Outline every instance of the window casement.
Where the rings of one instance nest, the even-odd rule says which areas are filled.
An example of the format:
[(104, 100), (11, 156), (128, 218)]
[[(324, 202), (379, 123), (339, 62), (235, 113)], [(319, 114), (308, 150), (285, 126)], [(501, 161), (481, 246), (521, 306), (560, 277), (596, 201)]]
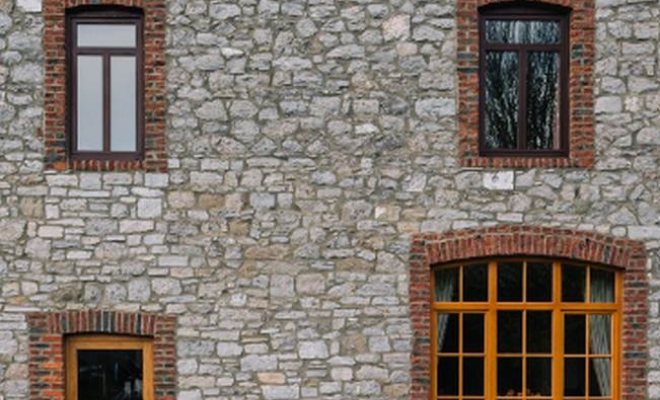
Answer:
[(556, 6), (525, 4), (516, 2), (482, 7), (479, 12), (480, 85), (479, 89), (480, 119), (479, 151), (481, 156), (505, 156), (564, 157), (569, 155), (569, 18), (570, 14), (568, 9)]
[(68, 14), (67, 33), (68, 52), (67, 56), (68, 86), (68, 147), (71, 159), (92, 160), (141, 160), (144, 153), (144, 116), (143, 17), (141, 12), (112, 9), (80, 11)]
[(498, 260), (439, 266), (433, 272), (431, 320), (431, 399), (438, 400), (611, 400), (620, 399), (620, 358), (622, 286), (622, 274), (614, 270), (594, 265), (536, 259), (502, 259)]
[(65, 341), (66, 353), (65, 361), (66, 379), (66, 400), (153, 400), (154, 396), (153, 339), (144, 337), (121, 336), (111, 335), (91, 335), (86, 334), (68, 336)]

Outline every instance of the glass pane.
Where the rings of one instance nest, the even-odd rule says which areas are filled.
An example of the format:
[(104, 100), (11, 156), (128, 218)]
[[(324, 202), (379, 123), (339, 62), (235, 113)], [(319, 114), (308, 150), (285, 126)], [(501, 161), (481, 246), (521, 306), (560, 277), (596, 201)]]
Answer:
[(593, 359), (590, 359), (589, 378), (589, 396), (611, 396), (611, 383), (612, 377), (611, 364), (611, 360), (607, 358), (597, 358)]
[(613, 272), (602, 269), (592, 268), (590, 270), (590, 279), (591, 302), (598, 303), (614, 303), (615, 281), (615, 275)]
[(567, 302), (585, 302), (585, 296), (586, 268), (581, 266), (562, 265), (562, 301)]
[(552, 294), (553, 272), (551, 263), (539, 263), (529, 262), (527, 265), (527, 288), (526, 299), (530, 302), (552, 302)]
[(498, 353), (522, 353), (522, 311), (498, 311), (497, 331), (498, 331), (497, 339), (498, 343)]
[(142, 400), (142, 354), (140, 350), (78, 350), (78, 400)]
[(498, 358), (497, 367), (497, 379), (498, 383), (497, 390), (498, 396), (518, 396), (522, 395), (522, 358)]
[(527, 353), (546, 354), (551, 353), (552, 333), (552, 312), (548, 311), (544, 311), (536, 312), (528, 311), (526, 324), (527, 324)]
[(463, 314), (463, 353), (482, 353), (484, 350), (484, 316), (481, 314)]
[(77, 126), (77, 149), (81, 151), (103, 151), (103, 68), (101, 56), (77, 56), (77, 80), (76, 84), (77, 94), (76, 104), (77, 108), (76, 122)]
[(560, 42), (561, 36), (560, 23), (557, 21), (526, 21), (504, 20), (486, 20), (486, 41), (494, 43), (521, 44), (531, 43), (534, 44), (556, 44)]
[(438, 359), (437, 378), (437, 393), (439, 396), (448, 395), (458, 395), (458, 383), (459, 377), (458, 358), (454, 357), (441, 357)]
[(77, 44), (81, 47), (107, 47), (130, 48), (136, 47), (136, 26), (132, 24), (79, 24), (77, 31)]
[(132, 152), (136, 151), (136, 134), (137, 108), (136, 103), (137, 97), (136, 74), (136, 58), (132, 56), (111, 56), (111, 75), (111, 151), (125, 151)]
[(527, 148), (532, 149), (560, 149), (560, 105), (560, 87), (559, 83), (560, 59), (559, 54), (555, 52), (528, 52), (527, 88)]
[(522, 301), (522, 263), (501, 263), (498, 267), (498, 301), (503, 302), (518, 302)]
[(484, 105), (485, 113), (485, 128), (484, 146), (489, 149), (517, 149), (517, 143), (519, 96), (519, 61), (517, 52), (500, 52), (490, 51), (486, 52), (485, 63), (485, 101)]
[(479, 265), (469, 265), (464, 267), (464, 283), (463, 300), (467, 302), (476, 302), (480, 301), (483, 302), (488, 300), (488, 294), (487, 290), (488, 282), (488, 264), (481, 264)]
[(609, 355), (612, 353), (611, 346), (611, 332), (612, 328), (610, 315), (597, 314), (589, 315), (589, 340), (590, 354), (605, 355)]
[(585, 354), (586, 352), (585, 346), (586, 332), (586, 315), (565, 315), (565, 352), (567, 354)]
[(458, 353), (459, 349), (459, 314), (446, 314), (440, 313), (438, 316), (438, 348), (440, 353)]
[(585, 396), (585, 359), (581, 358), (566, 358), (564, 361), (564, 396)]
[(459, 280), (458, 278), (459, 268), (445, 268), (436, 270), (435, 275), (435, 300), (439, 302), (454, 302), (458, 301), (458, 284)]
[(552, 380), (552, 364), (550, 358), (527, 358), (527, 397), (551, 396)]
[(484, 358), (463, 358), (463, 396), (484, 396)]

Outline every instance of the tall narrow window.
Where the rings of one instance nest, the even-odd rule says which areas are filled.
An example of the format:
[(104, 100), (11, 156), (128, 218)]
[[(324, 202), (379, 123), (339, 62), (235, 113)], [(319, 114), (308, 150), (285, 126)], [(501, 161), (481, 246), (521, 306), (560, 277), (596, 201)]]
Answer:
[(528, 259), (504, 260), (439, 267), (434, 273), (434, 300), (431, 317), (432, 335), (432, 399), (439, 400), (612, 400), (620, 398), (620, 349), (621, 275), (612, 270), (596, 266)]
[(143, 108), (142, 15), (135, 12), (109, 11), (87, 11), (74, 13), (68, 16), (69, 70), (69, 147), (72, 158), (85, 159), (140, 159), (143, 152)]
[(153, 356), (152, 339), (121, 336), (101, 335), (70, 336), (66, 341), (66, 374), (67, 400), (153, 400)]
[(481, 117), (480, 152), (484, 155), (568, 156), (568, 126), (569, 20), (567, 12), (538, 6), (502, 6), (483, 8), (480, 12), (480, 62), (481, 76), (480, 91)]

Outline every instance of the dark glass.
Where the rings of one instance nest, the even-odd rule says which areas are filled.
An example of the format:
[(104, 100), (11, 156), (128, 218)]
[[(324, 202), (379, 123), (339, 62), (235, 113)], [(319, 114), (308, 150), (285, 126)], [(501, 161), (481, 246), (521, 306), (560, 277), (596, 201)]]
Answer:
[(447, 268), (439, 269), (435, 271), (435, 301), (442, 302), (458, 302), (459, 268), (455, 268)]
[(437, 372), (437, 393), (439, 396), (454, 395), (458, 395), (459, 382), (459, 365), (458, 358), (454, 357), (441, 357), (438, 359)]
[(562, 265), (562, 301), (567, 302), (585, 302), (586, 273), (586, 268), (581, 266), (566, 265)]
[(529, 262), (527, 265), (527, 289), (526, 298), (528, 302), (552, 302), (552, 297), (553, 271), (551, 263), (539, 263)]
[(522, 392), (522, 358), (498, 358), (497, 365), (497, 390), (498, 396), (515, 396)]
[(611, 383), (612, 379), (611, 362), (609, 358), (597, 358), (593, 359), (590, 359), (589, 374), (589, 396), (601, 396), (606, 397), (611, 396)]
[(527, 149), (548, 149), (560, 149), (559, 120), (560, 87), (559, 83), (560, 59), (558, 52), (528, 52), (527, 84)]
[(527, 352), (534, 354), (547, 354), (551, 353), (552, 335), (552, 312), (548, 311), (528, 311), (526, 324), (527, 332)]
[(611, 344), (611, 331), (612, 329), (611, 316), (603, 314), (591, 314), (589, 317), (589, 342), (590, 354), (601, 355), (609, 355), (612, 353)]
[(517, 149), (517, 141), (519, 98), (519, 60), (517, 52), (507, 51), (487, 51), (485, 57), (485, 100), (484, 104), (485, 116), (485, 147), (489, 149)]
[(526, 377), (527, 381), (527, 395), (532, 397), (545, 396), (551, 396), (552, 388), (552, 365), (551, 358), (527, 358), (527, 373)]
[(464, 324), (463, 329), (463, 353), (484, 353), (484, 318), (483, 314), (463, 314), (463, 321)]
[(484, 396), (484, 358), (471, 358), (467, 357), (463, 359), (463, 396)]
[(591, 268), (590, 277), (590, 282), (591, 302), (596, 303), (614, 303), (615, 291), (615, 275), (613, 272), (601, 269)]
[(581, 358), (564, 358), (564, 396), (585, 396), (585, 359)]
[(585, 354), (586, 352), (585, 346), (586, 334), (586, 328), (585, 315), (565, 315), (565, 335), (564, 339), (565, 345), (565, 354)]
[(138, 350), (78, 350), (77, 354), (78, 360), (78, 400), (142, 400), (143, 373), (142, 368), (142, 352)]
[(463, 281), (464, 285), (463, 296), (463, 300), (467, 302), (484, 302), (488, 300), (488, 264), (479, 264), (477, 265), (470, 265), (464, 266), (463, 272), (464, 274)]
[(498, 265), (498, 301), (503, 302), (522, 302), (522, 278), (523, 274), (522, 269), (522, 263), (502, 263)]
[(440, 353), (458, 353), (459, 349), (459, 314), (450, 314), (438, 313), (438, 348)]
[(490, 20), (486, 20), (486, 41), (493, 43), (516, 44), (558, 44), (561, 38), (560, 22), (554, 21)]
[(497, 329), (498, 353), (522, 353), (522, 311), (498, 311)]

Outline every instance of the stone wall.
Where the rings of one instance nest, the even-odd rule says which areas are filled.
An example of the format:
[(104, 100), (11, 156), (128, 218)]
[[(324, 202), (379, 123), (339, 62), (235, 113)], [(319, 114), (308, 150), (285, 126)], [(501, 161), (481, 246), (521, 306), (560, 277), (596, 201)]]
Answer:
[(656, 0), (600, 0), (596, 1), (595, 167), (590, 169), (460, 169), (457, 152), (456, 25), (454, 1), (244, 1), (169, 0), (167, 21), (168, 173), (63, 173), (44, 170), (42, 137), (44, 85), (40, 0), (0, 0), (0, 400), (28, 399), (27, 312), (94, 309), (176, 315), (178, 400), (223, 400), (325, 398), (407, 399), (412, 336), (408, 303), (409, 251), (412, 234), (508, 224), (561, 227), (645, 241), (650, 263), (649, 398), (660, 398), (660, 312), (657, 300), (660, 290), (660, 178), (659, 6)]

